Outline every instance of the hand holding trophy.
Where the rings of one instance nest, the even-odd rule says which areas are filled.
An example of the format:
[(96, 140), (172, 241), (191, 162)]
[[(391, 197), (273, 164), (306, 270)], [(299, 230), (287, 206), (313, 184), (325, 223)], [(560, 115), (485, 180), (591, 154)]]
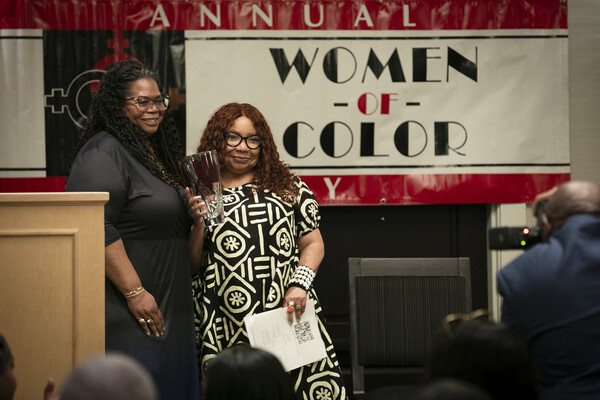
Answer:
[(204, 220), (207, 227), (215, 226), (224, 223), (223, 195), (218, 162), (216, 150), (212, 150), (191, 155), (180, 160), (180, 165), (182, 176), (186, 185), (190, 190), (192, 195), (201, 197), (208, 209), (208, 213)]

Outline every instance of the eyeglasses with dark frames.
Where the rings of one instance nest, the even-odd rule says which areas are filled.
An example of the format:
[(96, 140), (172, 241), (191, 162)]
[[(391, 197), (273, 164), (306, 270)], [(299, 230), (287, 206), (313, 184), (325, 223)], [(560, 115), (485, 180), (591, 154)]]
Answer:
[(170, 101), (168, 96), (162, 96), (155, 99), (151, 99), (144, 96), (139, 96), (141, 97), (129, 98), (125, 99), (125, 101), (130, 101), (137, 106), (142, 110), (147, 111), (153, 105), (160, 111), (167, 109)]
[(244, 137), (239, 134), (235, 132), (230, 131), (224, 133), (225, 138), (228, 146), (233, 147), (237, 147), (243, 140), (249, 149), (257, 149), (261, 144), (261, 139), (259, 135), (252, 135)]

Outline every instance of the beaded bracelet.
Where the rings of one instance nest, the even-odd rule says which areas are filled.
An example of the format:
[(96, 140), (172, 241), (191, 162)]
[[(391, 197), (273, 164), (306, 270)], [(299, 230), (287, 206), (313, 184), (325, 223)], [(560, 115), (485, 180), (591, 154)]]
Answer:
[(312, 284), (312, 282), (315, 276), (315, 272), (307, 266), (303, 265), (299, 265), (293, 275), (288, 284), (288, 286), (294, 286), (299, 287), (303, 289), (308, 292)]
[(136, 296), (145, 291), (144, 287), (140, 286), (140, 287), (134, 289), (130, 291), (123, 294), (124, 297), (126, 298), (130, 298)]

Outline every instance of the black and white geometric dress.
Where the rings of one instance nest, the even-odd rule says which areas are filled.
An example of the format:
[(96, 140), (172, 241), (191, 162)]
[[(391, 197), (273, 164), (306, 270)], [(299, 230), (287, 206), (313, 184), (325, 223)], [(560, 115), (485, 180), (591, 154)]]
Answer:
[[(288, 203), (272, 192), (255, 193), (251, 184), (224, 190), (225, 223), (207, 230), (205, 234), (206, 267), (193, 281), (199, 360), (201, 366), (222, 350), (237, 344), (249, 342), (243, 321), (246, 316), (282, 307), (287, 284), (296, 269), (299, 260), (298, 239), (319, 227), (320, 216), (317, 202), (307, 185), (297, 178), (299, 194), (294, 205)], [(290, 374), (298, 400), (330, 400), (347, 398), (340, 369), (332, 343), (323, 323), (320, 303), (312, 287), (307, 296), (317, 301), (315, 307), (320, 330), (327, 350), (327, 358), (291, 371)]]

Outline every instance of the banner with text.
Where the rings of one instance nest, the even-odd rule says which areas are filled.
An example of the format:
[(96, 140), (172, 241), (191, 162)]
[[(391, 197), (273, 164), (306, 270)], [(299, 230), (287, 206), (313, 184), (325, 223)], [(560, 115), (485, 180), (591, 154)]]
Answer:
[[(110, 59), (135, 58), (159, 70), (168, 90), (176, 96), (180, 130), (185, 134), (187, 153), (194, 152), (210, 114), (223, 104), (234, 101), (252, 103), (262, 111), (270, 125), (282, 159), (310, 185), (321, 205), (373, 204), (505, 203), (530, 201), (536, 193), (569, 179), (568, 69), (567, 3), (558, 0), (512, 1), (395, 1), (110, 1), (32, 1), (11, 3), (1, 0), (0, 45), (4, 49), (32, 48), (30, 59), (44, 66), (44, 102), (41, 122), (46, 158), (33, 169), (54, 177), (67, 174), (66, 145), (74, 142), (91, 95), (88, 87), (98, 79), (99, 68)], [(31, 162), (12, 152), (0, 150), (0, 173), (5, 177), (34, 177), (23, 163)], [(25, 124), (15, 118), (8, 100), (3, 100), (10, 129), (1, 131), (10, 143), (28, 139), (18, 132)], [(0, 191), (20, 183), (0, 179)], [(43, 34), (32, 35), (30, 29), (43, 29)], [(96, 43), (87, 52), (85, 43)]]

